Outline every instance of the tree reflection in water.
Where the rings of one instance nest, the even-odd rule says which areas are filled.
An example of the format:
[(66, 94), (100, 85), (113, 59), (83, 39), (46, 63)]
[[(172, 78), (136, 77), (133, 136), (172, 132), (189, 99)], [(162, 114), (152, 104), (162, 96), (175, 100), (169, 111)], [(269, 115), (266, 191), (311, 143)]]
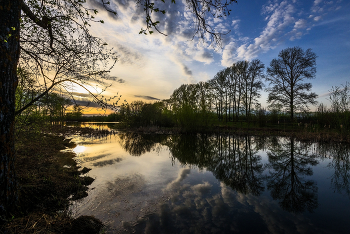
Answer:
[(156, 144), (166, 139), (166, 135), (146, 134), (142, 134), (131, 132), (123, 132), (125, 133), (120, 133), (118, 134), (119, 138), (119, 142), (120, 144), (130, 155), (135, 156), (141, 156), (141, 155), (151, 151), (152, 150), (160, 150), (159, 148), (159, 144)]
[(240, 193), (247, 194), (259, 195), (264, 191), (262, 171), (263, 173), (263, 165), (261, 161), (261, 156), (257, 155), (258, 150), (252, 136), (239, 137), (219, 135), (208, 135), (204, 134), (190, 135), (173, 135), (167, 139), (165, 136), (143, 135), (135, 133), (123, 133), (120, 137), (119, 142), (126, 151), (135, 156), (139, 156), (144, 153), (152, 150), (156, 147), (156, 143), (160, 143), (168, 146), (173, 158), (178, 160), (182, 164), (196, 166), (200, 169), (206, 168), (207, 170), (212, 171), (216, 178)]
[(246, 194), (260, 195), (264, 191), (262, 171), (263, 173), (263, 165), (261, 161), (261, 156), (257, 155), (258, 151), (256, 147), (253, 146), (252, 141), (252, 137), (247, 136), (240, 138), (229, 136), (223, 138), (221, 141), (224, 147), (219, 147), (216, 157), (213, 157), (212, 162), (208, 167), (217, 178), (233, 189), (241, 193)]
[(271, 192), (273, 199), (279, 200), (279, 203), (282, 208), (290, 212), (297, 213), (303, 212), (306, 209), (311, 212), (318, 207), (317, 192), (318, 188), (315, 182), (310, 180), (305, 180), (302, 176), (311, 176), (313, 172), (310, 166), (314, 166), (318, 164), (315, 154), (309, 154), (309, 148), (306, 144), (296, 143), (292, 137), (290, 140), (282, 139), (277, 139), (278, 145), (275, 138), (274, 143), (268, 152), (267, 151), (269, 161), (267, 168), (271, 169), (267, 178), (267, 187)]
[(333, 159), (328, 165), (328, 167), (333, 169), (334, 173), (331, 177), (331, 184), (334, 191), (335, 192), (341, 193), (345, 192), (350, 198), (350, 146), (339, 143), (337, 144), (331, 144), (333, 145), (326, 144), (322, 144), (318, 146), (318, 153), (323, 157)]
[[(159, 149), (162, 145), (166, 145), (170, 151), (174, 162), (178, 161), (184, 165), (194, 166), (200, 169), (205, 169), (212, 172), (216, 178), (239, 193), (259, 196), (265, 189), (264, 183), (267, 182), (267, 188), (270, 192), (273, 199), (278, 200), (282, 209), (295, 213), (300, 213), (306, 210), (311, 212), (318, 207), (317, 183), (305, 177), (313, 175), (312, 166), (319, 164), (315, 154), (310, 150), (311, 144), (297, 142), (293, 139), (273, 137), (269, 138), (259, 138), (250, 136), (214, 135), (201, 134), (193, 135), (160, 135), (129, 133), (121, 133), (119, 142), (126, 151), (135, 156), (139, 156), (146, 152)], [(336, 191), (345, 190), (350, 196), (349, 180), (350, 160), (349, 149), (342, 147), (330, 153), (335, 156), (328, 167), (333, 167), (335, 172), (332, 178), (332, 183)], [(268, 162), (264, 167), (258, 150), (267, 148)], [(329, 149), (325, 149), (320, 146), (324, 154), (329, 153)], [(264, 175), (264, 169), (268, 169), (268, 175)]]

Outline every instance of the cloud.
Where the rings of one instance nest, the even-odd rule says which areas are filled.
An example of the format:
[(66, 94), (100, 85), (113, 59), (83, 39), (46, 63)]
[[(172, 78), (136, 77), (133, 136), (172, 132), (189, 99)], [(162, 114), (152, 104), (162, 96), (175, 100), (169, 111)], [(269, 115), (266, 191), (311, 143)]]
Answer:
[(187, 76), (192, 76), (192, 72), (186, 65), (182, 64), (183, 66), (183, 70), (184, 74), (189, 75)]
[(122, 158), (116, 158), (114, 159), (113, 159), (101, 161), (96, 162), (92, 164), (95, 167), (102, 167), (115, 164), (116, 163), (122, 161)]
[(184, 168), (179, 171), (178, 176), (175, 180), (169, 183), (166, 188), (169, 189), (177, 188), (184, 179), (190, 174), (191, 170), (190, 168)]
[(204, 64), (209, 64), (213, 62), (214, 61), (213, 56), (214, 55), (207, 50), (206, 50), (204, 51), (199, 54), (199, 58), (195, 59), (198, 61), (206, 63)]
[(88, 101), (90, 100), (86, 100), (82, 99), (84, 100), (73, 100), (74, 105), (75, 104), (78, 104), (79, 106), (88, 107), (95, 107), (100, 108), (102, 107), (98, 104), (94, 102)]
[(319, 16), (315, 16), (317, 17), (314, 17), (314, 21), (318, 21), (323, 17)]
[(322, 2), (322, 0), (315, 0), (314, 3), (315, 6)]
[(299, 19), (299, 20), (295, 22), (294, 28), (297, 29), (305, 28), (307, 24), (307, 21), (304, 19)]
[(117, 76), (112, 76), (108, 79), (118, 82), (116, 83), (125, 83), (126, 81), (124, 79), (116, 77)]
[(87, 93), (72, 92), (68, 93), (73, 96), (80, 97), (91, 98), (92, 97), (91, 94)]
[(199, 184), (192, 186), (192, 191), (193, 189), (194, 193), (201, 196), (210, 192), (212, 187), (212, 185), (207, 182), (202, 183), (204, 184)]
[(140, 98), (148, 100), (161, 100), (159, 99), (154, 97), (148, 96), (138, 95), (134, 95), (134, 97)]
[(234, 61), (243, 60), (250, 60), (258, 56), (259, 53), (265, 52), (271, 49), (275, 48), (276, 44), (284, 38), (285, 34), (285, 30), (287, 27), (292, 25), (295, 21), (293, 14), (295, 10), (294, 6), (287, 1), (283, 1), (280, 3), (271, 3), (263, 7), (263, 15), (268, 15), (264, 18), (267, 22), (264, 29), (259, 36), (255, 38), (251, 43), (246, 43), (239, 46), (236, 45), (235, 41), (231, 41), (224, 49), (222, 57), (221, 65), (226, 66)]
[(233, 20), (231, 24), (232, 28), (233, 26), (234, 31), (236, 31), (240, 28), (239, 27), (240, 20), (238, 19), (234, 20)]
[(232, 65), (236, 60), (235, 55), (237, 51), (237, 47), (236, 43), (232, 41), (227, 45), (224, 47), (222, 55), (221, 65), (227, 67), (232, 66)]
[(200, 72), (197, 77), (197, 81), (199, 82), (200, 81), (206, 82), (211, 79), (211, 78), (208, 73), (204, 72)]
[(140, 65), (144, 65), (144, 57), (140, 52), (136, 51), (133, 49), (124, 45), (118, 44), (117, 45), (118, 61), (122, 64), (132, 64), (137, 63)]

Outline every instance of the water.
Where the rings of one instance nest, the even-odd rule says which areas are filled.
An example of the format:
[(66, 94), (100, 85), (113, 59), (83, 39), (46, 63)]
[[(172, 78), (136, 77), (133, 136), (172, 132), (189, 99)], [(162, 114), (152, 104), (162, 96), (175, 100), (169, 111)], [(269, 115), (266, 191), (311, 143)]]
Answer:
[(116, 135), (101, 139), (76, 138), (77, 146), (74, 150), (78, 155), (76, 159), (84, 167), (92, 168), (88, 175), (96, 179), (90, 187), (89, 196), (73, 204), (72, 209), (75, 215), (93, 215), (103, 221), (107, 226), (107, 233), (285, 233), (350, 233), (350, 188), (349, 184), (350, 172), (350, 146), (338, 144), (301, 143), (293, 139), (274, 137), (240, 137), (229, 135), (159, 135), (128, 133), (121, 132)]

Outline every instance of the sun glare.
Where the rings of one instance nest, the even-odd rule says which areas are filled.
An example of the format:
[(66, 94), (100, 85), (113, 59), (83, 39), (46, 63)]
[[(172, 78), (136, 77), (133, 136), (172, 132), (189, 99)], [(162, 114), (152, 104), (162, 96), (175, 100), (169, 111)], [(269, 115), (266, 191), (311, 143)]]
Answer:
[(88, 89), (91, 93), (95, 94), (99, 93), (103, 90), (100, 87), (84, 84), (83, 87), (77, 84), (73, 83), (69, 83), (65, 85), (67, 86), (66, 87), (69, 92), (72, 92), (84, 94), (89, 94)]
[(86, 148), (85, 146), (77, 145), (73, 150), (74, 153), (78, 154), (83, 152), (87, 149)]

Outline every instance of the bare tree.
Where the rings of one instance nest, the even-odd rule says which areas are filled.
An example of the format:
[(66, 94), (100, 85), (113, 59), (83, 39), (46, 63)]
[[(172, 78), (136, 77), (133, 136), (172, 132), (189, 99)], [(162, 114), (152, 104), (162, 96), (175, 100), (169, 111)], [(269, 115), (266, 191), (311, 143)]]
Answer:
[(257, 98), (261, 97), (260, 96), (260, 89), (261, 91), (263, 85), (262, 81), (261, 81), (264, 76), (263, 72), (264, 66), (264, 65), (260, 60), (256, 59), (255, 60), (245, 63), (248, 63), (248, 67), (246, 71), (244, 72), (248, 73), (243, 76), (243, 103), (245, 110), (246, 117), (248, 120), (251, 113), (251, 110), (254, 103), (257, 103)]
[[(59, 1), (43, 0), (0, 0), (0, 117), (0, 216), (7, 214), (14, 207), (17, 200), (17, 186), (14, 167), (15, 155), (14, 138), (15, 104), (15, 92), (18, 82), (16, 71), (19, 65), (39, 76), (43, 84), (42, 93), (37, 96), (26, 106), (15, 113), (19, 114), (57, 85), (62, 84), (66, 81), (70, 81), (82, 86), (87, 82), (103, 82), (103, 78), (108, 78), (108, 72), (114, 64), (116, 57), (114, 52), (108, 49), (100, 39), (92, 36), (89, 31), (89, 25), (96, 21), (94, 16), (98, 10), (88, 8), (85, 0), (63, 0)], [(220, 17), (229, 14), (228, 6), (236, 0), (187, 0), (186, 5), (193, 14), (197, 27), (196, 34), (203, 37), (207, 33), (220, 44), (220, 33), (211, 29), (206, 19), (211, 12), (213, 17)], [(156, 29), (159, 22), (153, 20), (156, 13), (165, 14), (165, 11), (154, 6), (157, 1), (143, 0), (138, 0), (139, 5), (144, 11), (144, 17), (147, 28), (141, 32), (151, 32), (152, 27)], [(99, 0), (99, 4), (112, 15), (117, 15), (106, 0)]]
[(310, 79), (315, 78), (316, 70), (316, 54), (309, 49), (304, 52), (299, 46), (282, 50), (279, 54), (277, 59), (273, 59), (267, 69), (267, 73), (268, 75), (266, 79), (271, 86), (266, 89), (269, 93), (267, 102), (273, 104), (282, 104), (290, 113), (291, 120), (293, 120), (293, 115), (295, 111), (308, 109), (308, 104), (316, 105), (317, 94), (310, 91), (312, 87), (311, 83), (303, 83), (304, 79)]

